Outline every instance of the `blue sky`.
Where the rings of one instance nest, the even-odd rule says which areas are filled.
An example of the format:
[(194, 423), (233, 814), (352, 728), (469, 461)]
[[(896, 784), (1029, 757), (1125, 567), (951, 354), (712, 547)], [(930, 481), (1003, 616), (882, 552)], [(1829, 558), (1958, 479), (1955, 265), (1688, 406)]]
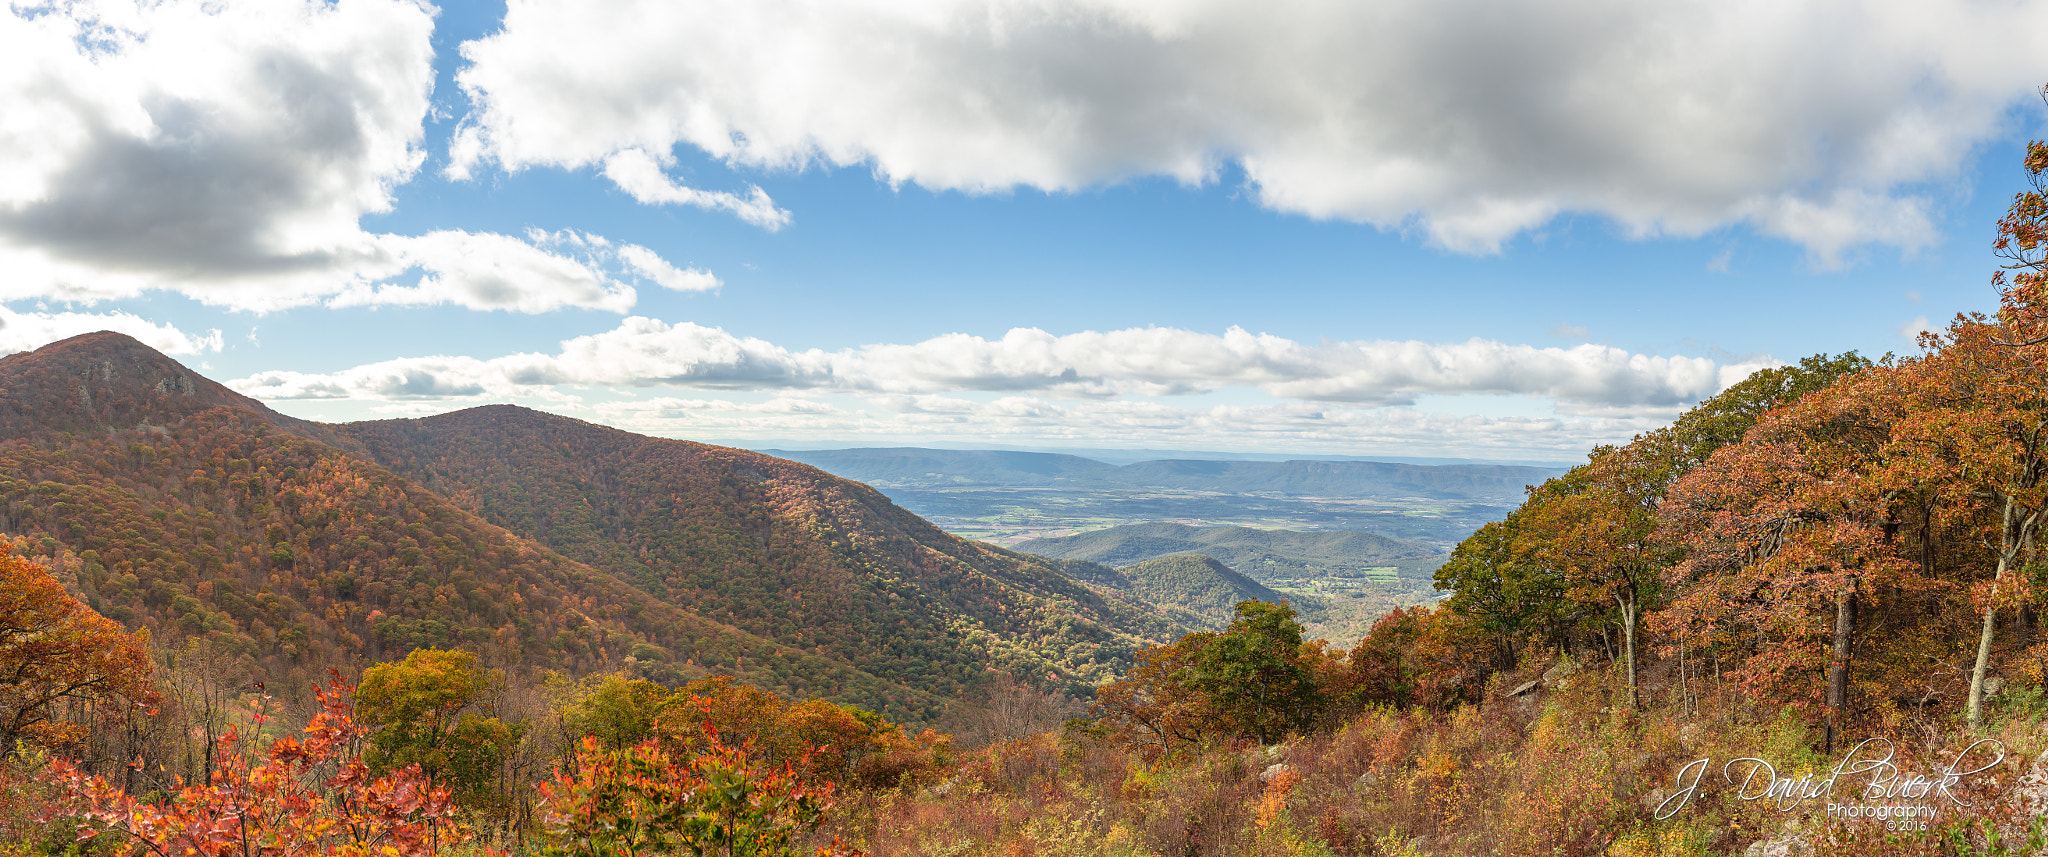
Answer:
[(127, 331), (284, 412), (331, 421), (414, 416), (505, 400), (653, 434), (759, 447), (875, 444), (1192, 449), (1564, 460), (1653, 426), (1753, 369), (1817, 352), (1909, 352), (1915, 326), (1990, 306), (1994, 222), (2021, 183), (2020, 147), (2042, 131), (2048, 61), (2023, 38), (2048, 21), (2041, 4), (1557, 3), (1151, 3), (1140, 0), (951, 0), (920, 3), (533, 1), (429, 7), (399, 1), (12, 3), (0, 26), (0, 347), (6, 353), (104, 326)]

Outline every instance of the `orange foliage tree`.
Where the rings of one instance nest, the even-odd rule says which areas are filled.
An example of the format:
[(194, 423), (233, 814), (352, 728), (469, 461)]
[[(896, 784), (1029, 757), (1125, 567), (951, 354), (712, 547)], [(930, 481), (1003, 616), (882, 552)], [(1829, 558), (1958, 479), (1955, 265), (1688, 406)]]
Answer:
[(1157, 753), (1200, 741), (1209, 725), (1206, 697), (1181, 678), (1191, 666), (1196, 650), (1214, 634), (1207, 631), (1188, 634), (1176, 643), (1151, 647), (1140, 652), (1135, 666), (1119, 680), (1098, 690), (1090, 709), (1096, 717), (1111, 725), (1118, 740)]
[(1991, 573), (1975, 583), (1982, 619), (1965, 716), (1972, 729), (1981, 724), (1984, 683), (1992, 650), (1996, 614), (2003, 607), (2015, 607), (2032, 596), (2025, 576), (2019, 573), (2048, 514), (2048, 373), (2048, 344), (2028, 341), (2031, 332), (2017, 322), (2032, 311), (2019, 305), (2023, 293), (2008, 289), (2003, 297), (2008, 308), (1997, 320), (1959, 315), (1945, 332), (1923, 337), (1933, 353), (1918, 364), (1918, 400), (1895, 429), (1894, 442), (1902, 460), (1913, 465), (1908, 477), (1936, 488), (1944, 506), (1959, 513), (1974, 511), (1988, 520), (1985, 542), (1996, 550)]
[(1487, 633), (1477, 618), (1454, 610), (1418, 606), (1396, 610), (1380, 619), (1348, 654), (1349, 677), (1343, 692), (1345, 707), (1378, 706), (1403, 709), (1415, 706), (1440, 712), (1479, 700), (1485, 683), (1497, 664), (1484, 641)]
[(1768, 414), (1740, 443), (1723, 448), (1678, 481), (1661, 510), (1664, 536), (1686, 547), (1687, 555), (1667, 575), (1676, 595), (1656, 624), (1699, 645), (1738, 649), (1734, 671), (1748, 689), (1798, 708), (1823, 711), (1832, 743), (1848, 698), (1850, 664), (1862, 611), (1899, 592), (1921, 592), (1938, 585), (1902, 553), (1898, 507), (1923, 476), (1894, 441), (1894, 428), (1910, 407), (1914, 372), (1883, 364), (1864, 370)]
[(76, 742), (83, 728), (65, 717), (67, 705), (89, 708), (105, 702), (121, 709), (128, 705), (153, 703), (156, 697), (149, 683), (150, 666), (142, 633), (130, 634), (66, 593), (61, 584), (45, 570), (12, 552), (12, 546), (0, 539), (0, 758), (12, 752), (19, 740), (55, 746)]

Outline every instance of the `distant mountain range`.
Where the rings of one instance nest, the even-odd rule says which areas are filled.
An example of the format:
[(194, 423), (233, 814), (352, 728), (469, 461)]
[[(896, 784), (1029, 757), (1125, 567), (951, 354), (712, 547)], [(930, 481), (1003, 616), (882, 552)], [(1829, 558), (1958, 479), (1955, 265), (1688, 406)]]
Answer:
[(1087, 561), (1123, 568), (1174, 555), (1202, 555), (1263, 583), (1290, 578), (1392, 578), (1424, 582), (1445, 557), (1426, 547), (1362, 531), (1298, 531), (1232, 527), (1196, 527), (1174, 523), (1156, 522), (1116, 526), (1065, 537), (1035, 539), (1019, 543), (1017, 551), (1055, 558)]
[(860, 448), (835, 450), (769, 450), (765, 453), (809, 464), (832, 473), (884, 488), (1051, 487), (1079, 490), (1161, 489), (1336, 498), (1415, 498), (1519, 504), (1525, 488), (1563, 472), (1561, 468), (1479, 464), (1430, 465), (1368, 461), (1291, 460), (1284, 461), (1203, 460), (1191, 459), (1143, 461), (1120, 466), (1074, 455), (1037, 452), (947, 450), (915, 448)]
[(98, 332), (0, 359), (0, 534), (51, 567), (95, 608), (171, 647), (202, 639), (238, 658), (244, 673), (303, 688), (331, 665), (349, 669), (421, 646), (464, 647), (506, 667), (584, 672), (624, 669), (671, 683), (719, 671), (791, 696), (821, 696), (912, 720), (926, 719), (995, 669), (1079, 690), (1121, 672), (1141, 645), (1175, 638), (1184, 630), (1127, 590), (1076, 581), (1107, 570), (1017, 553), (948, 535), (863, 485), (765, 454), (637, 435), (506, 405), (423, 418), (330, 426), (281, 416), (123, 335)]
[[(1573, 462), (1562, 460), (1508, 459), (1486, 459), (1482, 458), (1311, 453), (1272, 453), (1213, 450), (1067, 447), (1057, 448), (1014, 447), (1001, 450), (980, 450), (969, 446), (951, 445), (930, 448), (941, 451), (1011, 451), (1070, 455), (1116, 465), (1158, 460), (1289, 461), (1299, 460), (1356, 461), (1422, 465), (1491, 465), (1522, 466), (1561, 471), (1573, 466)], [(754, 445), (748, 447), (765, 453), (782, 454), (801, 454), (808, 451), (835, 451), (862, 447), (828, 442), (799, 444), (770, 442), (765, 446)]]

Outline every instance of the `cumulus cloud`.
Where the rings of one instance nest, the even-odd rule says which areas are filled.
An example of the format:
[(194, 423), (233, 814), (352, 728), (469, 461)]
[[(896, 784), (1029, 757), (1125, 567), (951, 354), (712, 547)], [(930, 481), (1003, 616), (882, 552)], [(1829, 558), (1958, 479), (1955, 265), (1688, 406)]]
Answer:
[(2028, 39), (2048, 25), (2048, 6), (1947, 0), (1913, 3), (1403, 0), (1381, 3), (1193, 3), (1176, 0), (945, 0), (923, 3), (768, 0), (527, 0), (511, 3), (502, 31), (464, 45), (459, 82), (475, 106), (452, 148), (454, 168), (598, 165), (643, 201), (730, 207), (736, 199), (673, 186), (657, 167), (678, 144), (745, 166), (865, 165), (887, 181), (980, 193), (1022, 186), (1065, 191), (1147, 174), (1207, 183), (1228, 163), (1241, 166), (1259, 202), (1280, 211), (1415, 230), (1447, 249), (1485, 253), (1567, 211), (1606, 215), (1632, 235), (1693, 235), (1738, 222), (1803, 245), (1824, 265), (1864, 243), (1919, 248), (1935, 236), (1926, 184), (1950, 179), (1973, 145), (1999, 133), (2002, 112), (2048, 75), (2048, 59)]
[(558, 354), (525, 353), (490, 359), (442, 356), (398, 359), (328, 374), (267, 372), (232, 382), (237, 389), (260, 398), (424, 398), (517, 394), (546, 386), (670, 386), (728, 390), (823, 390), (912, 397), (957, 391), (1039, 393), (1056, 397), (1113, 399), (1130, 394), (1157, 396), (1199, 393), (1234, 387), (1260, 390), (1279, 399), (1374, 406), (1410, 404), (1419, 393), (1515, 393), (1610, 409), (1668, 408), (1707, 397), (1773, 361), (1721, 365), (1712, 359), (1642, 355), (1588, 343), (1564, 350), (1477, 340), (1447, 344), (1378, 341), (1308, 344), (1233, 328), (1220, 335), (1164, 327), (1054, 335), (1038, 329), (1014, 329), (996, 341), (956, 333), (906, 345), (882, 344), (832, 352), (795, 350), (711, 327), (631, 316), (613, 330), (564, 341)]
[(199, 335), (186, 333), (170, 325), (151, 322), (129, 313), (19, 312), (0, 306), (0, 355), (32, 350), (53, 342), (91, 332), (110, 330), (124, 333), (162, 352), (185, 355), (220, 351), (223, 347), (223, 334), (218, 328)]
[(566, 340), (559, 355), (525, 353), (484, 360), (461, 355), (393, 359), (323, 375), (281, 370), (264, 372), (230, 382), (230, 386), (256, 397), (272, 399), (335, 398), (420, 399), (521, 394), (560, 385), (649, 386), (660, 385), (739, 390), (826, 386), (831, 381), (827, 355), (817, 351), (795, 354), (770, 343), (688, 323), (671, 325), (652, 319), (631, 316), (613, 331)]
[(433, 9), (415, 0), (343, 0), (333, 3), (215, 3), (198, 0), (15, 3), (0, 18), (0, 268), (8, 271), (0, 299), (42, 298), (86, 302), (132, 297), (150, 290), (173, 290), (211, 304), (261, 311), (315, 303), (444, 304), (532, 313), (569, 305), (622, 312), (634, 302), (629, 281), (652, 281), (671, 288), (703, 288), (709, 275), (676, 269), (643, 248), (600, 254), (564, 254), (512, 236), (447, 231), (415, 236), (372, 234), (359, 227), (362, 217), (391, 210), (394, 189), (412, 179), (424, 161), (423, 124), (431, 97)]
[(418, 270), (422, 273), (411, 286), (357, 279), (326, 301), (329, 306), (450, 304), (475, 309), (542, 313), (571, 306), (625, 313), (636, 303), (637, 291), (620, 278), (631, 277), (677, 291), (715, 290), (721, 282), (707, 271), (677, 268), (646, 247), (615, 243), (599, 236), (569, 231), (550, 233), (532, 229), (525, 241), (500, 234), (442, 230), (419, 236), (379, 235), (376, 244), (386, 260), (385, 267), (390, 271)]

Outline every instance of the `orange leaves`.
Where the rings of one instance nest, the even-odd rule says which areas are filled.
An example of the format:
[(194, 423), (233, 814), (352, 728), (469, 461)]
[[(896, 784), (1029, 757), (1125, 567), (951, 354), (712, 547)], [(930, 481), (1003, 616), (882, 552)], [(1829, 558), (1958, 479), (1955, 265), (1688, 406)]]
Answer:
[(1294, 787), (1300, 781), (1300, 776), (1291, 769), (1284, 767), (1267, 781), (1255, 812), (1254, 823), (1261, 830), (1270, 829), (1281, 817), (1287, 807), (1287, 801)]
[(810, 786), (796, 773), (800, 765), (785, 762), (777, 767), (764, 766), (755, 758), (751, 743), (729, 746), (706, 724), (704, 751), (682, 762), (654, 739), (624, 749), (606, 749), (595, 736), (585, 736), (569, 770), (542, 786), (544, 823), (551, 842), (546, 852), (554, 857), (608, 857), (619, 854), (747, 854), (774, 857), (796, 854), (789, 842), (798, 834), (814, 826), (833, 805), (834, 785)]
[[(1653, 624), (1698, 648), (1726, 645), (1733, 671), (1748, 689), (1778, 703), (1799, 706), (1819, 704), (1823, 688), (1815, 680), (1827, 665), (1838, 614), (1861, 604), (1867, 622), (1883, 619), (1884, 606), (1936, 585), (1905, 553), (1901, 515), (1920, 489), (1903, 475), (1916, 466), (1893, 442), (1899, 423), (1910, 410), (1911, 371), (1890, 364), (1866, 368), (1765, 415), (1742, 442), (1725, 447), (1675, 483), (1660, 511), (1662, 536), (1683, 546), (1686, 557), (1666, 574), (1676, 596)], [(1845, 630), (1842, 652), (1855, 644)]]
[(455, 820), (448, 790), (431, 785), (414, 766), (375, 779), (350, 750), (365, 732), (354, 720), (344, 687), (316, 689), (322, 708), (299, 737), (279, 738), (264, 756), (252, 762), (239, 751), (239, 739), (233, 732), (220, 739), (221, 763), (208, 784), (181, 784), (176, 792), (159, 800), (139, 800), (98, 777), (87, 777), (68, 761), (53, 761), (50, 774), (68, 796), (72, 810), (92, 823), (80, 826), (80, 840), (99, 836), (103, 829), (123, 833), (150, 854), (245, 855), (368, 857), (426, 857), (469, 838), (469, 832)]
[(60, 708), (66, 703), (109, 699), (144, 705), (152, 704), (156, 697), (148, 682), (150, 669), (141, 634), (130, 634), (67, 594), (57, 580), (41, 568), (12, 553), (12, 546), (0, 539), (0, 756), (12, 751), (18, 739), (61, 745), (79, 737), (79, 725), (62, 721)]
[(797, 763), (799, 774), (825, 781), (886, 787), (922, 775), (944, 764), (949, 751), (945, 738), (929, 732), (914, 737), (870, 712), (817, 699), (791, 704), (772, 694), (720, 674), (671, 690), (653, 682), (610, 676), (564, 712), (564, 725), (575, 734), (589, 734), (613, 750), (658, 737), (671, 754), (687, 755), (702, 749), (705, 724), (750, 744), (757, 760)]

